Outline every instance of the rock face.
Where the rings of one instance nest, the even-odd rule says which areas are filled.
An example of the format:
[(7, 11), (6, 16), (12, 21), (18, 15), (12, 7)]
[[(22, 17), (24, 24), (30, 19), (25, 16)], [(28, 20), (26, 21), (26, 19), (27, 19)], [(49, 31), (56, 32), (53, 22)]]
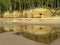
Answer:
[(3, 16), (3, 18), (12, 18), (14, 16), (9, 12), (5, 12)]
[(56, 10), (56, 15), (60, 16), (60, 9), (58, 10)]
[(3, 18), (22, 18), (22, 12), (15, 11), (11, 13), (9, 12), (5, 12), (3, 16)]
[(50, 12), (51, 11), (45, 8), (36, 8), (35, 10), (34, 8), (33, 14), (33, 18), (47, 18), (51, 17), (52, 13)]
[(22, 12), (15, 11), (12, 13), (13, 17), (14, 18), (22, 18)]
[(23, 11), (23, 17), (25, 17), (30, 18), (28, 17), (33, 18), (31, 17), (36, 18), (47, 18), (51, 17), (52, 14), (50, 10), (46, 8), (34, 8), (36, 9), (32, 9)]
[(23, 18), (27, 18), (28, 12), (29, 11), (23, 11)]

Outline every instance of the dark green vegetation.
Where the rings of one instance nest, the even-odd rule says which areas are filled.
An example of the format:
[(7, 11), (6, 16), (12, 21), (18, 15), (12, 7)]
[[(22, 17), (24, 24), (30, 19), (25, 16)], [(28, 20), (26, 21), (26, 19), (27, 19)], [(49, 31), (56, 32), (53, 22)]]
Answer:
[(38, 7), (46, 7), (55, 8), (59, 8), (60, 6), (60, 0), (0, 0), (0, 12), (7, 11), (8, 11), (21, 10), (33, 8)]

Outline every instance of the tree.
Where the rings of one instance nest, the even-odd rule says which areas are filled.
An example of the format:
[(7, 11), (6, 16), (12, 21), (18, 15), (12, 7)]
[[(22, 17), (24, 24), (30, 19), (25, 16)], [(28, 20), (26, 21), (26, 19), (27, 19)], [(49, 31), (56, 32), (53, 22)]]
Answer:
[(4, 11), (8, 11), (17, 10), (21, 10), (33, 8), (38, 7), (46, 7), (55, 8), (60, 7), (60, 0), (0, 0), (0, 12), (1, 10)]
[(11, 6), (10, 0), (1, 0), (2, 5), (3, 3), (4, 9), (6, 9), (7, 12), (10, 8)]

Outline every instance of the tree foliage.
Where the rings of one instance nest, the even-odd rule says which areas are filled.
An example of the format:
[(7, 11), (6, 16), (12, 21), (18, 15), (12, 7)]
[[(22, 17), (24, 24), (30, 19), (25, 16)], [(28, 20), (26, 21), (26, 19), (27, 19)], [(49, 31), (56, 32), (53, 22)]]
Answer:
[(7, 11), (20, 10), (29, 9), (30, 8), (41, 7), (45, 6), (46, 7), (55, 8), (60, 7), (60, 0), (0, 0), (0, 11)]

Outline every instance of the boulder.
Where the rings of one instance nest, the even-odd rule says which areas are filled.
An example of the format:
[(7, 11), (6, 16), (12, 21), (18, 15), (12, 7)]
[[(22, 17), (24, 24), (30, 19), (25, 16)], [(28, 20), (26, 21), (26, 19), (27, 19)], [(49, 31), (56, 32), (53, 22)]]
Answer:
[(28, 12), (29, 11), (25, 10), (23, 12), (23, 18), (27, 18)]
[(33, 14), (33, 18), (47, 18), (51, 17), (52, 14), (49, 9), (45, 8), (36, 8), (35, 10), (34, 8)]
[(3, 18), (12, 18), (13, 17), (11, 13), (9, 12), (5, 12), (3, 16)]
[(22, 12), (14, 11), (12, 14), (13, 18), (22, 18)]

